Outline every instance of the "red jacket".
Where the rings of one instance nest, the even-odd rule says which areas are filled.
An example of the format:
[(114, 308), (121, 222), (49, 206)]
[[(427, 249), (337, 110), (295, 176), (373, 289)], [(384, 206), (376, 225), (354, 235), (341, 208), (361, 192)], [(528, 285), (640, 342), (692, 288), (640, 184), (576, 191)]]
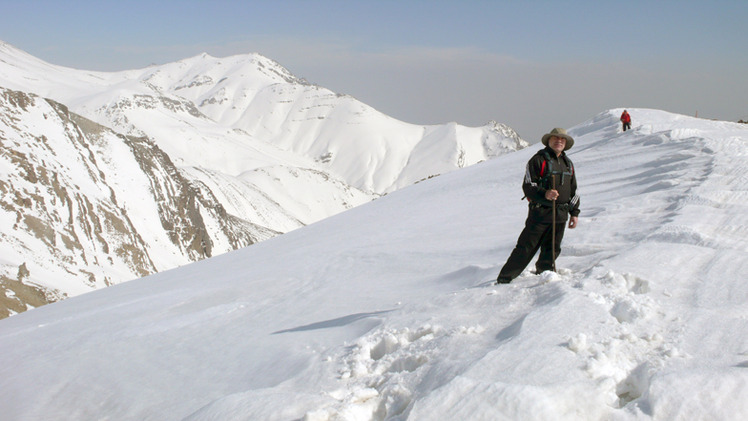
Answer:
[(621, 121), (627, 123), (631, 122), (631, 118), (629, 114), (625, 111), (624, 111), (620, 118)]

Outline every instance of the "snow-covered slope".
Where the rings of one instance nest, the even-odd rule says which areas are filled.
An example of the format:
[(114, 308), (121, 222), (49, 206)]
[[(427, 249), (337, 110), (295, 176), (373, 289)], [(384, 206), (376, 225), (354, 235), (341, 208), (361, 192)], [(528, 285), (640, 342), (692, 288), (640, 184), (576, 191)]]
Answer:
[(536, 146), (405, 188), (373, 202), (275, 238), (201, 262), (56, 303), (0, 321), (0, 404), (7, 419), (169, 419), (306, 420), (461, 419), (646, 420), (743, 419), (748, 417), (748, 326), (745, 321), (748, 302), (748, 249), (744, 240), (748, 213), (744, 175), (748, 128), (741, 124), (702, 120), (653, 110), (631, 109), (635, 129), (620, 134), (617, 109), (605, 112), (569, 131), (577, 139), (572, 154), (580, 185), (582, 209), (579, 228), (567, 231), (557, 273), (525, 274), (509, 285), (491, 285), (515, 242), (527, 213), (520, 187), (525, 165)]
[(205, 54), (165, 65), (114, 73), (91, 72), (50, 65), (0, 41), (0, 136), (4, 165), (0, 170), (0, 180), (6, 192), (0, 200), (7, 224), (1, 230), (6, 254), (0, 262), (1, 289), (11, 295), (0, 300), (0, 317), (106, 285), (118, 283), (241, 247), (322, 219), (428, 177), (447, 172), (527, 146), (511, 128), (494, 122), (477, 129), (453, 124), (423, 127), (394, 120), (347, 96), (339, 95), (295, 77), (280, 65), (254, 53), (218, 59)]

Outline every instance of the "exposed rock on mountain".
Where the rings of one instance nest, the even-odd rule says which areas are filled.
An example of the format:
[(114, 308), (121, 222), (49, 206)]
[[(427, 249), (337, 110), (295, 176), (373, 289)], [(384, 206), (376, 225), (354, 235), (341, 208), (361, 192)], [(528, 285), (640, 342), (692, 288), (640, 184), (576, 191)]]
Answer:
[(16, 302), (35, 306), (92, 289), (134, 278), (248, 245), (273, 236), (277, 232), (228, 214), (209, 189), (185, 178), (167, 155), (148, 139), (119, 135), (109, 129), (70, 112), (61, 104), (32, 95), (0, 88), (0, 162), (2, 166), (0, 207), (5, 223), (1, 234), (4, 260), (0, 276), (5, 294), (0, 315), (25, 310)]

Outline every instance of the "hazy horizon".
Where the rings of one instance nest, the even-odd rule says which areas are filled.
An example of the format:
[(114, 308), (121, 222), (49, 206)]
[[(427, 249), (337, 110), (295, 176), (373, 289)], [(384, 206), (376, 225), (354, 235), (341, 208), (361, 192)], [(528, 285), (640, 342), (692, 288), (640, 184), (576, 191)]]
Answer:
[(612, 4), (578, 1), (557, 4), (550, 2), (516, 3), (479, 1), (346, 2), (330, 0), (321, 2), (290, 1), (274, 3), (217, 1), (213, 2), (185, 1), (102, 3), (91, 1), (77, 1), (61, 4), (44, 0), (5, 5), (0, 18), (0, 39), (53, 64), (84, 70), (112, 71), (133, 69), (180, 60), (205, 52), (217, 57), (256, 52), (275, 60), (296, 75), (339, 93), (348, 94), (395, 118), (415, 124), (436, 124), (454, 121), (469, 126), (479, 126), (493, 120), (510, 125), (532, 143), (553, 127), (570, 127), (610, 108), (654, 108), (688, 115), (732, 121), (748, 118), (748, 86), (743, 79), (748, 70), (748, 58), (742, 52), (748, 38), (744, 23), (748, 15), (748, 4), (736, 1), (657, 3), (638, 1)]

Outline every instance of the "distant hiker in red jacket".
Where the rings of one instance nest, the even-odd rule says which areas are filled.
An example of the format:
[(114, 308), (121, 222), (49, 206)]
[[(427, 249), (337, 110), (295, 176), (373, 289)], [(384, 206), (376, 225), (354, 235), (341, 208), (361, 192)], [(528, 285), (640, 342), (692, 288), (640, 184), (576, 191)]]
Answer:
[(620, 118), (621, 123), (622, 121), (623, 127), (623, 128), (624, 133), (627, 129), (631, 129), (631, 118), (627, 110), (624, 110)]

